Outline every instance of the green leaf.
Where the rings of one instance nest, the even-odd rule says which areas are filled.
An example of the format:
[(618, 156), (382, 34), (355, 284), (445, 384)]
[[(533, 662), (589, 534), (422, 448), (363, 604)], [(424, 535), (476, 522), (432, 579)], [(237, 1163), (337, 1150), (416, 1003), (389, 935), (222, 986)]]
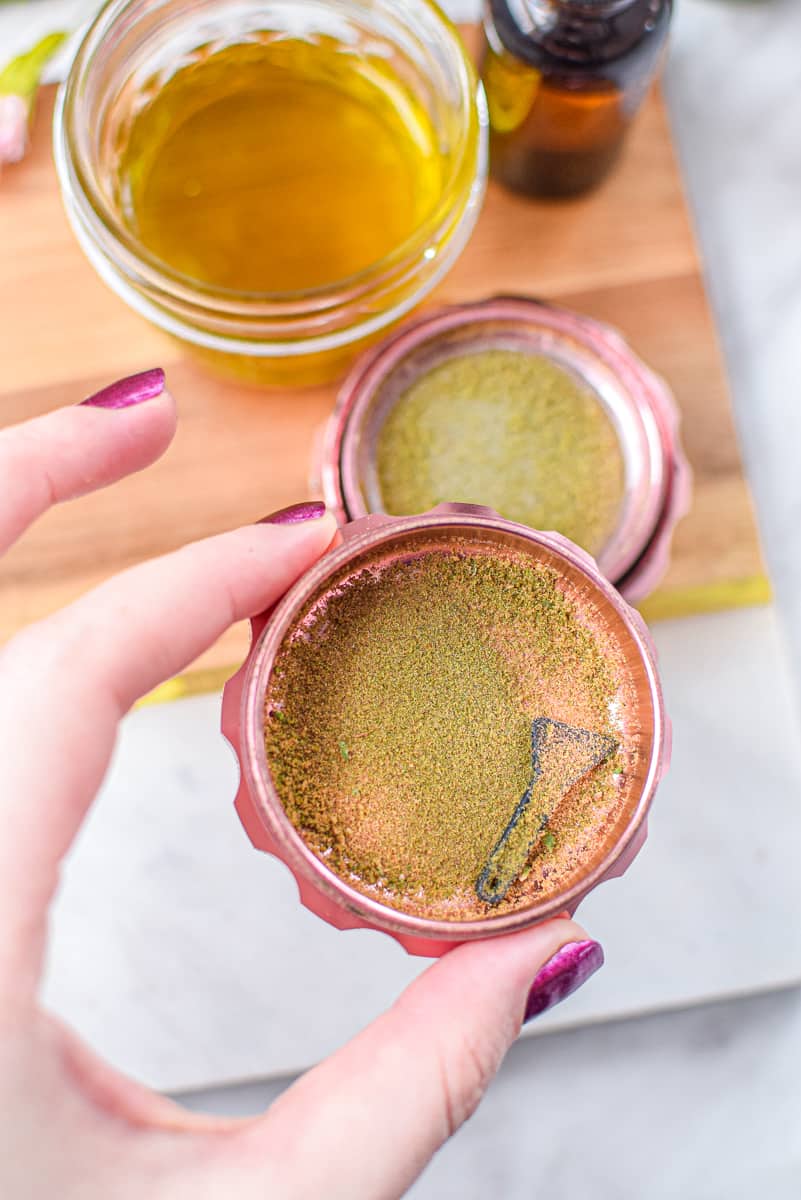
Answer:
[(58, 32), (46, 36), (30, 50), (12, 60), (0, 73), (0, 94), (20, 95), (31, 106), (36, 95), (44, 68), (69, 35), (65, 32)]

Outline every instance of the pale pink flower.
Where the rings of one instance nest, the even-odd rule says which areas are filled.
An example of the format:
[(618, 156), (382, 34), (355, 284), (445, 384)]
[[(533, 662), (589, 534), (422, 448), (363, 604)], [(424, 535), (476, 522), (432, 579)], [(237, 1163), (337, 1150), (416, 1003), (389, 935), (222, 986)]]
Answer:
[(16, 57), (0, 70), (0, 170), (4, 163), (17, 163), (23, 158), (28, 147), (29, 126), (43, 70), (68, 36), (63, 32), (57, 32), (46, 36), (28, 51)]
[(24, 156), (28, 142), (28, 129), (29, 107), (25, 100), (19, 95), (0, 95), (0, 168), (5, 163), (19, 162)]

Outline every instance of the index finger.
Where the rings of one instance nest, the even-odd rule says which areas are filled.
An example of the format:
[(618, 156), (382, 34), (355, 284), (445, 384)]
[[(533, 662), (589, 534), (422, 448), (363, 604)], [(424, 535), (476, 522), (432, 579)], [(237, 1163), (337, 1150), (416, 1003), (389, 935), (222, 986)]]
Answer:
[(4, 552), (36, 518), (53, 505), (101, 488), (151, 464), (164, 452), (176, 429), (175, 404), (165, 388), (164, 372), (157, 368), (120, 381), (76, 406), (59, 409), (0, 431), (0, 475), (5, 491), (0, 510), (0, 553)]

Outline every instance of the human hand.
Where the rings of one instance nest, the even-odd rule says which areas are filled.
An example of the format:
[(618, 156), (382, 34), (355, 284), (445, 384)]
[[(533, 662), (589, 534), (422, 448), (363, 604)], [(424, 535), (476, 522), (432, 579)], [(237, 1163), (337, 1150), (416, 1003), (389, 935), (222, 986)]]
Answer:
[[(441, 1144), (472, 1114), (526, 1015), (534, 1015), (579, 986), (603, 962), (600, 947), (566, 917), (506, 938), (461, 946), (428, 968), (388, 1011), (349, 1044), (299, 1081), (261, 1118), (234, 1122), (195, 1117), (115, 1071), (36, 1003), (46, 941), (47, 917), (62, 859), (76, 835), (108, 767), (119, 721), (139, 697), (184, 668), (232, 623), (269, 608), (330, 544), (337, 528), (318, 504), (279, 514), (279, 522), (255, 525), (201, 542), (123, 573), (61, 612), (21, 632), (0, 653), (0, 1192), (5, 1200), (230, 1200), (387, 1200), (401, 1196)], [(50, 505), (111, 483), (154, 462), (171, 441), (177, 417), (158, 371), (113, 386), (82, 406), (59, 411), (0, 433), (0, 476), (6, 483), (0, 522), (0, 552)]]

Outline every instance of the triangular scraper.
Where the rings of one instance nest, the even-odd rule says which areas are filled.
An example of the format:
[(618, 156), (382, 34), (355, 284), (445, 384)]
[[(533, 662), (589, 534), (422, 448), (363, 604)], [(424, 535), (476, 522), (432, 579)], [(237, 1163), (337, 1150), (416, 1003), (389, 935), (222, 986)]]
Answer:
[(617, 751), (619, 742), (609, 736), (574, 727), (549, 718), (539, 717), (532, 722), (532, 776), (529, 785), (515, 809), (476, 884), (476, 891), (480, 898), (492, 906), (501, 902), (524, 869), (536, 844), (560, 801), (583, 778)]

